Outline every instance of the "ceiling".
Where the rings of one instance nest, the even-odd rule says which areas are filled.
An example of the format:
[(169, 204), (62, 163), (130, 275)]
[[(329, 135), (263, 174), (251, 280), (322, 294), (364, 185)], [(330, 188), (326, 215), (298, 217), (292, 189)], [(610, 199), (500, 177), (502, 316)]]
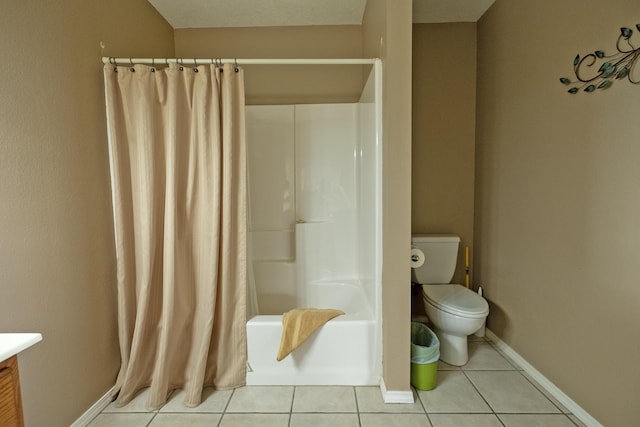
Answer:
[[(148, 0), (174, 28), (258, 27), (269, 26), (343, 25), (361, 25), (367, 0), (187, 0)], [(413, 0), (413, 23), (476, 22), (495, 0)]]
[(489, 8), (496, 0), (413, 0), (413, 23), (433, 23), (456, 22), (476, 22)]

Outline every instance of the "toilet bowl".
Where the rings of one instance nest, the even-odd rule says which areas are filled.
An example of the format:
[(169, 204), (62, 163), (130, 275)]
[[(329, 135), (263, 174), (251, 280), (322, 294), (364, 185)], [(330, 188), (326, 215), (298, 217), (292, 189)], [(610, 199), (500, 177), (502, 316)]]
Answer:
[(460, 237), (452, 235), (413, 235), (412, 240), (412, 248), (420, 250), (423, 254), (423, 262), (412, 268), (413, 282), (422, 284), (422, 295), (425, 311), (428, 318), (431, 322), (440, 341), (440, 360), (452, 365), (461, 366), (467, 363), (468, 359), (467, 336), (472, 334), (479, 330), (484, 324), (489, 312), (489, 307), (487, 302), (482, 296), (463, 286), (450, 283), (455, 271)]
[(460, 285), (453, 284), (422, 285), (423, 302), (427, 316), (433, 324), (436, 334), (440, 341), (440, 358), (443, 362), (456, 366), (461, 366), (466, 364), (468, 360), (468, 353), (467, 336), (472, 334), (482, 327), (489, 312), (488, 303), (484, 298), (472, 291)]

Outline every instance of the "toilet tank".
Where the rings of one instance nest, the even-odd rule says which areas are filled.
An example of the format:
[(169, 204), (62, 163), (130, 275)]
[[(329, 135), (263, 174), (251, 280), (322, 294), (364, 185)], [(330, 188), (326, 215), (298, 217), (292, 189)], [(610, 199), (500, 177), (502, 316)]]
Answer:
[(454, 235), (421, 234), (412, 236), (412, 247), (420, 249), (425, 254), (425, 260), (423, 265), (418, 268), (412, 268), (412, 281), (422, 284), (443, 284), (450, 283), (455, 271), (457, 261), (458, 249), (460, 238)]

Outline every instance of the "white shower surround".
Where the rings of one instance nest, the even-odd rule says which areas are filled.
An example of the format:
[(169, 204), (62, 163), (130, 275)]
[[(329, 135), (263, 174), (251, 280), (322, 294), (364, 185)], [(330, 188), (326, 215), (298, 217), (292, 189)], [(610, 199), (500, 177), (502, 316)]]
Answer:
[[(248, 358), (247, 385), (379, 385), (382, 355), (381, 310), (381, 68), (378, 60), (374, 66), (358, 103), (287, 106), (247, 106), (247, 130), (249, 153), (249, 179), (253, 216), (249, 230), (260, 313), (247, 322)], [(281, 362), (276, 359), (282, 328), (282, 313), (296, 307), (337, 308), (347, 313), (328, 322), (299, 348)], [(270, 139), (278, 142), (257, 147), (251, 141)], [(269, 179), (275, 179), (278, 195), (270, 194)]]
[(361, 283), (342, 283), (318, 282), (307, 286), (313, 306), (320, 308), (335, 308), (343, 310), (346, 314), (333, 319), (322, 327), (292, 353), (280, 362), (276, 361), (282, 329), (282, 315), (258, 315), (248, 321), (247, 330), (249, 371), (247, 377), (247, 385), (377, 385), (379, 381), (378, 359), (373, 345), (376, 341), (376, 321), (369, 305), (363, 293)]

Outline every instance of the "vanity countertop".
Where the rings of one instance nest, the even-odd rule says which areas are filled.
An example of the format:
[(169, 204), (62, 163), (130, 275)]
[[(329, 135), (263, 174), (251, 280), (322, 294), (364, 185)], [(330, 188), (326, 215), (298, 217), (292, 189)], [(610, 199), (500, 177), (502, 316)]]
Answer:
[(0, 333), (0, 363), (35, 344), (42, 340), (42, 335), (39, 333)]

